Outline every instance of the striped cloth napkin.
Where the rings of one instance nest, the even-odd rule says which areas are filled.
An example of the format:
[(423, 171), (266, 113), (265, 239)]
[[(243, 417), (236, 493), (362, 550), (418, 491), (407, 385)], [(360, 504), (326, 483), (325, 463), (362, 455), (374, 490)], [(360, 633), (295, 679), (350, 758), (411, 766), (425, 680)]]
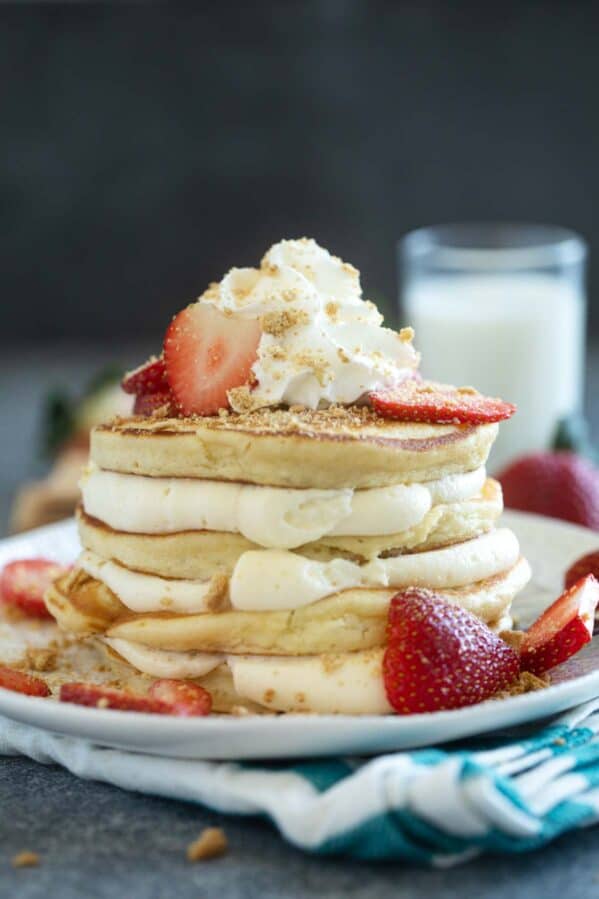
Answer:
[(373, 860), (391, 859), (441, 866), (462, 863), (487, 850), (498, 852), (522, 852), (540, 847), (567, 830), (590, 825), (599, 821), (599, 698), (558, 717), (543, 729), (487, 738), (476, 745), (471, 742), (447, 748), (395, 753), (371, 759), (314, 760), (301, 763), (243, 763), (191, 761), (157, 757), (98, 747), (77, 738), (61, 737), (0, 717), (0, 755), (24, 755), (44, 764), (58, 763), (80, 777), (106, 782), (130, 790), (199, 803), (224, 813), (267, 816), (287, 840), (306, 851)]

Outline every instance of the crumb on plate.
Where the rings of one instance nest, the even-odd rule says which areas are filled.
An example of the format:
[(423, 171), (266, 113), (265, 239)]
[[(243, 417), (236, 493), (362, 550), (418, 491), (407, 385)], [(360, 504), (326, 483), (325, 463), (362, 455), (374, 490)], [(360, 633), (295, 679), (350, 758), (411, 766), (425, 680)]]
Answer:
[(204, 829), (196, 840), (187, 846), (187, 859), (191, 862), (201, 861), (211, 859), (222, 855), (228, 850), (228, 842), (225, 833), (221, 828), (213, 827), (209, 827)]
[(37, 866), (40, 862), (40, 858), (38, 854), (28, 850), (17, 853), (12, 860), (12, 866), (16, 868)]

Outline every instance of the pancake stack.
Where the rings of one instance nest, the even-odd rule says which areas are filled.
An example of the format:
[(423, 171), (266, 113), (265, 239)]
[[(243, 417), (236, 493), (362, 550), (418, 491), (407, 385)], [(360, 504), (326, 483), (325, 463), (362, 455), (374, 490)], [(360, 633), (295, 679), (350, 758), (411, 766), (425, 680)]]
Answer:
[(333, 405), (315, 410), (297, 406), (230, 411), (207, 416), (136, 416), (94, 428), (77, 517), (83, 552), (74, 569), (54, 584), (47, 597), (48, 607), (65, 630), (101, 642), (109, 654), (151, 676), (192, 679), (211, 691), (215, 710), (372, 714), (391, 713), (381, 674), (389, 601), (401, 589), (411, 585), (428, 588), (474, 613), (497, 632), (510, 628), (510, 603), (530, 576), (513, 533), (496, 525), (503, 508), (500, 486), (485, 475), (485, 465), (498, 425), (436, 424), (389, 420), (366, 405)]

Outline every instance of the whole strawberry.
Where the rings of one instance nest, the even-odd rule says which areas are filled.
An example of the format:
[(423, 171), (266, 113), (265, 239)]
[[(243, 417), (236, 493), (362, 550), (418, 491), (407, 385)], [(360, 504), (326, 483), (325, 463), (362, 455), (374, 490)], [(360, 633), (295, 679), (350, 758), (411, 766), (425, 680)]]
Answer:
[(488, 628), (480, 619), (429, 590), (410, 588), (394, 596), (390, 604), (388, 623), (388, 643), (383, 662), (383, 676), (387, 697), (394, 710), (401, 714), (420, 713), (459, 708), (485, 700), (514, 681), (519, 676), (520, 666), (518, 654)]
[(599, 530), (599, 470), (588, 461), (572, 452), (540, 452), (521, 457), (497, 475), (503, 489), (504, 501), (507, 507), (561, 519)]

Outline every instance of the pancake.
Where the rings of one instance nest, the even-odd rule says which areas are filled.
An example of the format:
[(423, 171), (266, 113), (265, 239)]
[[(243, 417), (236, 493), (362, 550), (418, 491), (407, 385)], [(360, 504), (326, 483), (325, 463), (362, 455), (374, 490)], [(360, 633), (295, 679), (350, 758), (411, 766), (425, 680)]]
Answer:
[[(295, 610), (254, 612), (233, 610), (202, 614), (131, 613), (104, 584), (78, 568), (55, 582), (46, 595), (47, 606), (63, 629), (83, 635), (102, 633), (160, 649), (183, 651), (295, 655), (363, 650), (385, 645), (389, 601), (397, 592), (397, 588), (367, 588), (349, 589)], [(529, 565), (521, 558), (511, 569), (494, 577), (460, 588), (436, 590), (439, 594), (467, 609), (489, 624), (498, 621), (507, 611), (514, 597), (529, 579)]]
[(474, 470), (484, 464), (497, 433), (497, 425), (446, 425), (398, 422), (382, 418), (366, 406), (349, 406), (322, 410), (266, 409), (246, 414), (171, 419), (134, 417), (93, 428), (91, 435), (91, 459), (101, 468), (112, 471), (152, 476), (193, 477), (286, 487), (334, 489), (346, 487), (367, 488), (440, 479), (446, 475)]
[[(104, 558), (118, 562), (131, 569), (165, 577), (192, 579), (209, 579), (215, 574), (230, 574), (241, 553), (261, 548), (239, 534), (210, 531), (186, 531), (170, 534), (133, 534), (115, 530), (86, 514), (80, 506), (76, 514), (81, 542), (84, 547)], [(466, 540), (490, 530), (502, 511), (501, 488), (495, 480), (487, 479), (480, 496), (473, 499), (433, 507), (418, 525), (402, 533), (377, 537), (325, 537), (296, 549), (301, 554), (320, 561), (328, 561), (334, 558), (347, 558), (359, 562), (407, 551), (424, 551)]]

